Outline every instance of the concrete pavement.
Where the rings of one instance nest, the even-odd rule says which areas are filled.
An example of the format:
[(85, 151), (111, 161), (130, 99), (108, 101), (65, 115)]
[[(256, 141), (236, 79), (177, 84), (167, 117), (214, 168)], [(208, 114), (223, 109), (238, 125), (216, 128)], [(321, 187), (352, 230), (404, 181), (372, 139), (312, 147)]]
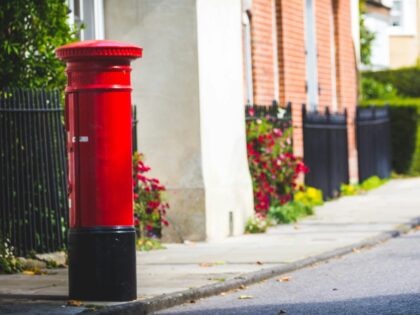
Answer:
[[(384, 232), (393, 231), (416, 218), (420, 217), (420, 178), (393, 180), (381, 187), (364, 195), (345, 197), (329, 202), (316, 209), (316, 215), (304, 219), (297, 224), (275, 226), (265, 234), (247, 235), (232, 237), (222, 241), (204, 243), (166, 244), (167, 249), (149, 252), (139, 252), (137, 257), (138, 269), (138, 298), (146, 302), (151, 298), (156, 302), (165, 295), (197, 289), (213, 284), (221, 288), (232, 280), (276, 268), (292, 266), (303, 260), (342, 248), (351, 246), (379, 236)], [(67, 277), (66, 270), (54, 270), (53, 274), (40, 276), (8, 275), (0, 276), (0, 296), (8, 297), (12, 296), (50, 298), (66, 300), (67, 290)]]
[(356, 254), (346, 256), (339, 259), (332, 259), (328, 264), (320, 264), (280, 276), (235, 292), (231, 292), (168, 309), (157, 313), (161, 315), (232, 315), (236, 314), (247, 315), (260, 315), (278, 314), (297, 315), (354, 314), (361, 315), (384, 314), (395, 315), (420, 314), (420, 241), (420, 231), (418, 230), (370, 249), (360, 251)]

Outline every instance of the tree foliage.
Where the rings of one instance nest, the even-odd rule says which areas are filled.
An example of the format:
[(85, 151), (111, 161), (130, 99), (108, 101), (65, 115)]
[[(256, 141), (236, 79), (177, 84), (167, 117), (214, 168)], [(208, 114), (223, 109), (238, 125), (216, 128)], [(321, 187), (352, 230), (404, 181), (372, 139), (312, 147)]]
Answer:
[(30, 87), (35, 88), (42, 87), (62, 89), (65, 84), (64, 65), (55, 56), (55, 49), (60, 46), (76, 40), (75, 32), (67, 22), (67, 15), (69, 11), (65, 0), (1, 0), (0, 5), (0, 89), (7, 87)]
[(372, 32), (367, 29), (365, 25), (365, 20), (364, 15), (366, 12), (365, 0), (359, 0), (359, 12), (360, 34), (360, 46), (361, 62), (366, 65), (370, 65), (371, 63), (371, 45), (375, 38), (375, 33)]

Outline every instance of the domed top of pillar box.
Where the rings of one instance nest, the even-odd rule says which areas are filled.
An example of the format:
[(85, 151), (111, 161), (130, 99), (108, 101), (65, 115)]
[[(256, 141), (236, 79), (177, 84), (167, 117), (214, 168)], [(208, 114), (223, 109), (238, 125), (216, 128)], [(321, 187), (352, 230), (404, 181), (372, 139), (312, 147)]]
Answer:
[(56, 49), (56, 56), (62, 60), (67, 61), (96, 58), (116, 58), (133, 59), (142, 57), (142, 48), (137, 46), (117, 41), (101, 40), (89, 40), (87, 41), (81, 41), (62, 46)]

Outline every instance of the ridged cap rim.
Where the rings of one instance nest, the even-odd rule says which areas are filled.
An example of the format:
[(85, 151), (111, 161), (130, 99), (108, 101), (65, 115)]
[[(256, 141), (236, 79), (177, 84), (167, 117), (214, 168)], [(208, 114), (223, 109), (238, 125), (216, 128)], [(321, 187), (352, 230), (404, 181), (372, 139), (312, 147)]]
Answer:
[(142, 48), (137, 46), (121, 42), (104, 40), (94, 40), (90, 41), (83, 41), (77, 42), (62, 46), (56, 49), (56, 56), (60, 59), (65, 60), (86, 57), (117, 57), (138, 58), (142, 57)]

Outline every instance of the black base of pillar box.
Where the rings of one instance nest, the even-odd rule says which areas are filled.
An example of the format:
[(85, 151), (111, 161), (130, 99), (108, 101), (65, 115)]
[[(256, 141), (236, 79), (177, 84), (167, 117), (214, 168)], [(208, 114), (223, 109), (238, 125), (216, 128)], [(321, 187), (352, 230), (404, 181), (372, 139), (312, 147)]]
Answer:
[(128, 301), (137, 299), (136, 273), (135, 230), (133, 227), (99, 227), (95, 228), (85, 228), (71, 229), (69, 233), (69, 298), (79, 300), (102, 301)]

